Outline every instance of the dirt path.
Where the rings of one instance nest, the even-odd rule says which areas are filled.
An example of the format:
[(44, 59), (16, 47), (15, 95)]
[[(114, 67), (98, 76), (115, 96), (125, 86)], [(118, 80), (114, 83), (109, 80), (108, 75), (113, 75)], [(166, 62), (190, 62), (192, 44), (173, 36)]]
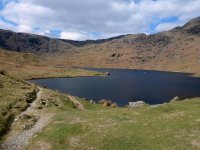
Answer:
[(83, 104), (79, 102), (76, 98), (72, 96), (68, 96), (71, 100), (77, 109), (82, 110), (84, 110)]
[[(35, 134), (39, 132), (50, 122), (52, 117), (53, 117), (53, 114), (43, 112), (43, 110), (40, 110), (36, 108), (38, 100), (39, 101), (40, 101), (43, 90), (44, 89), (39, 88), (39, 91), (35, 100), (27, 110), (23, 112), (18, 116), (17, 116), (15, 120), (11, 126), (11, 129), (7, 135), (5, 140), (0, 147), (1, 150), (21, 150), (25, 148), (25, 147)], [(28, 130), (16, 130), (16, 126), (18, 126), (18, 120), (21, 118), (19, 117), (26, 114), (27, 115), (33, 115), (37, 118), (38, 118), (36, 123), (35, 123), (33, 127)]]

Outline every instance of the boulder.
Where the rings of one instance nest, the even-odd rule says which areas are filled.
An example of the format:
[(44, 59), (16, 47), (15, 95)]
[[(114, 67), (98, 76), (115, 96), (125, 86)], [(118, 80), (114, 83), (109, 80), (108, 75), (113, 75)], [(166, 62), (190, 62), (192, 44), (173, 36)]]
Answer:
[(132, 108), (137, 108), (145, 106), (147, 104), (143, 101), (137, 101), (135, 102), (129, 102), (129, 106), (127, 107)]
[(21, 126), (23, 130), (29, 130), (30, 129), (36, 124), (37, 120), (38, 119), (33, 119), (35, 118), (31, 119), (27, 122)]
[(23, 114), (18, 118), (23, 119), (31, 119), (32, 117), (31, 116), (26, 114)]
[(0, 74), (2, 75), (6, 75), (7, 74), (5, 70), (0, 70)]
[(172, 102), (181, 101), (181, 99), (177, 96), (174, 97), (174, 98), (169, 101)]
[(114, 108), (118, 107), (117, 104), (118, 103), (112, 103), (110, 107)]
[(109, 76), (110, 76), (111, 73), (110, 72), (106, 72), (106, 75)]
[[(114, 106), (114, 103), (111, 100), (105, 100), (105, 99), (103, 99), (99, 101), (99, 104), (103, 105), (103, 106), (110, 106), (111, 107), (112, 106), (113, 107)], [(112, 105), (113, 105), (113, 106)]]

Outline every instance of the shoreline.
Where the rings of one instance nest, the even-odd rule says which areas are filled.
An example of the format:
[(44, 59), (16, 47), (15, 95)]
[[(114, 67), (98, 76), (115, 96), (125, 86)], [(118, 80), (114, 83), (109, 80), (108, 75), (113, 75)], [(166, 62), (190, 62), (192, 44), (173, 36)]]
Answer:
[(46, 77), (42, 78), (44, 77), (39, 77), (37, 78), (38, 77), (28, 79), (24, 79), (27, 81), (34, 80), (46, 79), (50, 79), (61, 78), (73, 78), (86, 77), (104, 77), (109, 76), (105, 74), (107, 73), (103, 73), (99, 75), (93, 75), (79, 76), (69, 76), (65, 77), (67, 76), (59, 77)]
[[(39, 77), (34, 77), (22, 79), (26, 81), (34, 80), (47, 79), (62, 78), (72, 78), (87, 77), (102, 77), (111, 76), (106, 73), (108, 72), (101, 72), (97, 71), (99, 69), (104, 69), (119, 70), (123, 70), (138, 71), (145, 71), (143, 72), (148, 71), (156, 72), (171, 73), (175, 73), (187, 75), (191, 77), (195, 77), (200, 78), (200, 74), (198, 73), (187, 72), (175, 71), (169, 71), (159, 70), (155, 70), (139, 69), (123, 68), (73, 68), (74, 69), (82, 69), (88, 71), (95, 71), (101, 74), (93, 75), (89, 75), (73, 76), (61, 76)], [(64, 67), (58, 67), (61, 68), (66, 68)], [(89, 69), (93, 69), (95, 70), (91, 70)], [(73, 69), (71, 68), (69, 68), (69, 69)], [(97, 69), (96, 71), (95, 69), (96, 69)]]

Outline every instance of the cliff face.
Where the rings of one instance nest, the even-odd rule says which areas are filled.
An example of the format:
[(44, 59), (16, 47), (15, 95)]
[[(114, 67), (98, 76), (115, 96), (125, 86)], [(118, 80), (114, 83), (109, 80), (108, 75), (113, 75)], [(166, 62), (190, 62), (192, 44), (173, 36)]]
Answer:
[(83, 67), (109, 67), (126, 68), (149, 69), (163, 70), (180, 71), (189, 71), (193, 72), (200, 68), (200, 47), (200, 17), (199, 17), (192, 20), (181, 27), (177, 27), (169, 31), (151, 35), (139, 34), (132, 34), (115, 37), (109, 39), (99, 40), (77, 41), (58, 39), (54, 39), (43, 36), (21, 33), (17, 33), (10, 31), (0, 30), (0, 47), (10, 51), (39, 53), (44, 55), (49, 64), (54, 65), (61, 65)]

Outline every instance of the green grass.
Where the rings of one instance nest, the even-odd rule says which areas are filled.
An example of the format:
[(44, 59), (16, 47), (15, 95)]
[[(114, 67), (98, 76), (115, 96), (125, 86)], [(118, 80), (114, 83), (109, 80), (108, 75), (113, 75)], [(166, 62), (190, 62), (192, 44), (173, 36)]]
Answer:
[(22, 80), (17, 79), (7, 75), (0, 74), (0, 137), (5, 132), (8, 127), (9, 122), (11, 118), (18, 114), (22, 111), (26, 109), (29, 105), (28, 100), (29, 102), (33, 100), (34, 100), (37, 91), (36, 87)]
[(154, 108), (146, 107), (139, 109), (117, 108), (113, 109), (95, 105), (88, 104), (85, 111), (81, 111), (75, 110), (64, 105), (65, 109), (56, 110), (56, 115), (51, 125), (50, 125), (33, 140), (27, 149), (33, 149), (41, 141), (51, 145), (51, 148), (55, 150), (70, 149), (99, 149), (108, 150), (112, 149), (119, 150), (136, 150), (153, 150), (157, 149), (174, 150), (178, 150), (199, 149), (200, 143), (200, 108), (199, 110), (200, 102), (200, 98), (195, 98), (195, 99), (172, 103)]

